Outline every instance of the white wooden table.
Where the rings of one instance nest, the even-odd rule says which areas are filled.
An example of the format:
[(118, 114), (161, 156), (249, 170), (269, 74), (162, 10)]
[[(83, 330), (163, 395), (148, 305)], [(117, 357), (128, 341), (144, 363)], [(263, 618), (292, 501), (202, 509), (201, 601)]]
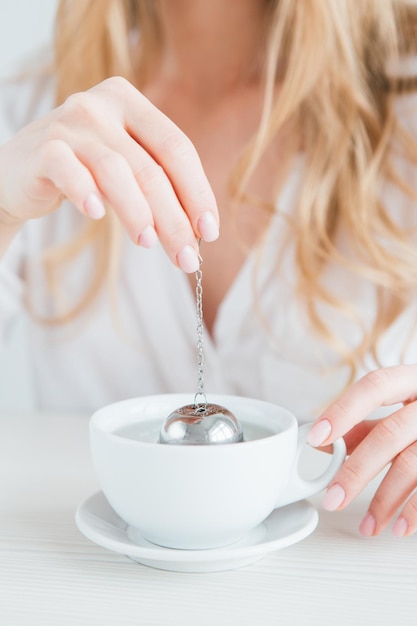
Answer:
[(136, 564), (129, 559), (93, 544), (78, 531), (73, 518), (78, 504), (99, 488), (90, 461), (88, 442), (88, 417), (35, 415), (4, 415), (0, 417), (0, 622), (1, 626), (121, 625), (168, 626), (173, 625), (220, 626), (232, 624), (264, 626), (368, 625), (417, 624), (417, 536), (404, 540), (395, 539), (388, 530), (381, 537), (366, 539), (358, 535), (357, 528), (365, 511), (370, 492), (343, 512), (326, 514), (320, 507), (320, 496), (311, 500), (319, 510), (320, 522), (314, 533), (300, 543), (271, 554), (249, 567), (227, 572), (206, 574), (187, 574), (162, 571)]

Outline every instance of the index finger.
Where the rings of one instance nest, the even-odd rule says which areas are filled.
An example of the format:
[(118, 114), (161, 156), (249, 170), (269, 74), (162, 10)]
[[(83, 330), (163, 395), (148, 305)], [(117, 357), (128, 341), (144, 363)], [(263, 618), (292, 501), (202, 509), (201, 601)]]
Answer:
[(370, 372), (356, 382), (347, 390), (329, 407), (323, 413), (313, 426), (308, 437), (308, 442), (315, 447), (330, 444), (349, 431), (379, 407), (410, 402), (417, 399), (417, 365), (403, 365), (378, 369)]

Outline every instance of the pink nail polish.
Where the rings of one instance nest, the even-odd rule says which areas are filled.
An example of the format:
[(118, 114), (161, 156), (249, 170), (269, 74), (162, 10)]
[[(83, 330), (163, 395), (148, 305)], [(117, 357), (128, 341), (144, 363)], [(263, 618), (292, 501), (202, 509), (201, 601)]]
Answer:
[(86, 213), (90, 218), (95, 219), (100, 219), (105, 216), (106, 211), (104, 205), (102, 201), (96, 193), (92, 192), (87, 195), (84, 201), (83, 206)]
[(361, 534), (367, 537), (369, 537), (373, 536), (376, 528), (376, 522), (375, 518), (372, 514), (368, 512), (362, 521), (360, 525), (359, 530)]
[(138, 240), (139, 245), (145, 248), (151, 248), (155, 246), (158, 240), (158, 237), (154, 228), (149, 224), (142, 232)]
[(315, 447), (319, 446), (328, 438), (331, 433), (332, 427), (331, 423), (328, 420), (324, 419), (317, 422), (311, 429), (308, 435), (307, 441), (311, 446)]
[(194, 248), (190, 245), (187, 245), (179, 251), (177, 255), (177, 261), (181, 269), (188, 273), (192, 273), (196, 271), (199, 267), (199, 260), (198, 255)]
[(207, 242), (211, 242), (217, 239), (219, 235), (219, 228), (216, 220), (213, 214), (209, 211), (206, 211), (200, 218), (198, 222), (198, 226), (202, 239)]
[(395, 536), (399, 538), (404, 536), (408, 530), (408, 523), (404, 517), (400, 516), (396, 521), (392, 529), (392, 531)]
[(328, 511), (335, 511), (341, 506), (344, 501), (346, 497), (346, 493), (341, 484), (335, 483), (328, 489), (323, 498), (322, 504), (324, 508)]

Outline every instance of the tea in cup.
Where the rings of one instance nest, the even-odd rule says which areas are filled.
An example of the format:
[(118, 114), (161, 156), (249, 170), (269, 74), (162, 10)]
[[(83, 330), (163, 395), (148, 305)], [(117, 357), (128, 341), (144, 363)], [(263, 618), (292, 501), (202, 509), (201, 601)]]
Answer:
[(347, 448), (341, 438), (334, 443), (330, 464), (320, 476), (308, 481), (299, 474), (298, 461), (312, 424), (299, 426), (294, 415), (280, 406), (260, 400), (238, 396), (215, 394), (210, 395), (210, 401), (228, 408), (239, 420), (243, 427), (244, 442), (210, 445), (165, 445), (158, 442), (161, 423), (175, 409), (190, 402), (190, 394), (161, 394), (122, 401), (104, 407), (96, 412), (90, 420), (90, 440), (93, 463), (102, 490), (112, 508), (129, 525), (128, 534), (133, 542), (138, 534), (155, 544), (176, 549), (210, 549), (234, 543), (267, 518), (274, 509), (308, 497), (326, 488), (344, 461)]

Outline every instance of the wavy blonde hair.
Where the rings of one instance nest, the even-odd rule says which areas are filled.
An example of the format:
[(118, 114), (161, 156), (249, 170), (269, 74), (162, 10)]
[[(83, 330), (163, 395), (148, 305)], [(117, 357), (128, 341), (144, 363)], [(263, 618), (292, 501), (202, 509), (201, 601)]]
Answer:
[[(370, 351), (376, 356), (378, 340), (409, 303), (411, 293), (415, 295), (417, 283), (417, 254), (410, 230), (405, 231), (395, 222), (380, 198), (381, 180), (391, 180), (417, 203), (416, 195), (394, 171), (391, 161), (394, 149), (411, 162), (417, 163), (417, 147), (395, 118), (394, 101), (401, 93), (416, 89), (416, 77), (390, 77), (387, 73), (388, 64), (417, 51), (417, 7), (403, 0), (303, 0), (269, 0), (269, 31), (266, 49), (264, 106), (257, 134), (238, 162), (232, 184), (235, 199), (242, 199), (251, 176), (265, 151), (281, 127), (295, 118), (307, 164), (292, 226), (292, 235), (297, 271), (297, 295), (306, 306), (313, 328), (340, 352), (343, 363), (349, 363), (353, 374), (359, 361)], [(157, 10), (154, 0), (61, 0), (57, 16), (55, 47), (56, 102), (61, 103), (73, 92), (84, 90), (112, 75), (122, 75), (139, 87), (144, 84), (160, 43)], [(323, 283), (323, 271), (330, 263), (336, 263), (369, 280), (375, 287), (379, 310), (372, 326), (364, 332), (362, 341), (353, 351), (340, 343), (340, 338), (333, 336), (318, 311), (321, 302), (349, 313), (349, 302), (340, 301)], [(108, 241), (117, 249), (114, 217), (109, 213), (102, 222), (89, 222), (81, 239), (49, 255), (50, 276), (54, 275), (58, 260), (64, 262), (92, 243), (98, 248), (97, 274), (91, 289), (65, 319), (78, 313), (112, 271), (116, 254), (108, 254)], [(341, 230), (349, 239), (355, 255), (343, 255), (335, 242)], [(131, 54), (131, 35), (140, 29), (140, 51)]]

